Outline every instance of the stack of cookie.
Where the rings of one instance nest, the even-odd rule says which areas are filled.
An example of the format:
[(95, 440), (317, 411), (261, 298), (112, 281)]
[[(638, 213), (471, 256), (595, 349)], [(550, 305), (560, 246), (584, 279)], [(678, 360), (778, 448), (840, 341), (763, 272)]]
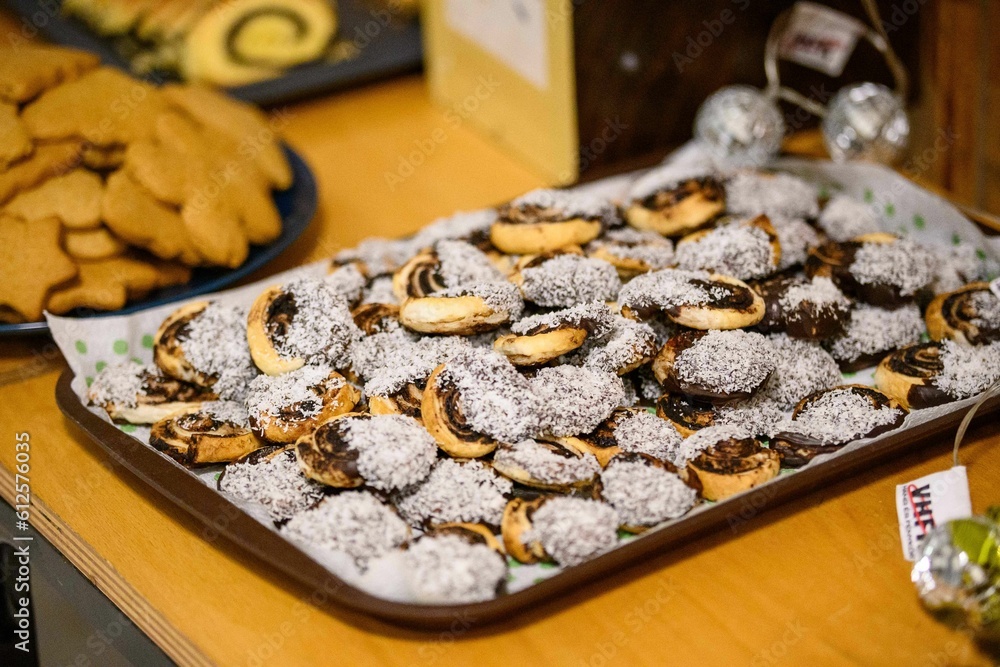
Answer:
[[(485, 600), (504, 590), (504, 555), (522, 563), (580, 564), (616, 546), (621, 532), (637, 534), (684, 515), (703, 502), (723, 500), (850, 443), (901, 427), (909, 410), (926, 406), (891, 383), (843, 384), (842, 370), (872, 364), (918, 342), (924, 331), (922, 312), (945, 276), (978, 279), (983, 267), (877, 231), (880, 222), (866, 205), (841, 196), (821, 201), (814, 186), (790, 174), (745, 171), (729, 174), (666, 167), (641, 178), (622, 205), (568, 191), (536, 190), (491, 211), (454, 215), (405, 240), (370, 240), (333, 258), (326, 277), (301, 277), (267, 289), (245, 308), (208, 301), (183, 307), (165, 321), (155, 337), (155, 366), (108, 367), (92, 383), (89, 399), (113, 418), (153, 423), (150, 444), (187, 465), (227, 463), (218, 489), (264, 508), (284, 535), (320, 553), (346, 554), (361, 571), (386, 554), (406, 548), (407, 579), (416, 598), (437, 603)], [(932, 300), (927, 313), (931, 335), (945, 337), (939, 372), (926, 380), (950, 401), (976, 394), (1000, 377), (999, 301), (979, 282)], [(902, 377), (904, 365), (891, 364), (892, 377)]]
[(32, 321), (40, 319), (43, 309), (62, 314), (77, 308), (114, 310), (156, 288), (186, 282), (193, 266), (237, 267), (247, 256), (249, 245), (273, 242), (282, 230), (271, 192), (291, 185), (291, 169), (264, 114), (207, 89), (185, 86), (157, 88), (99, 64), (96, 56), (76, 50), (44, 46), (21, 45), (0, 51), (0, 197), (0, 321)]

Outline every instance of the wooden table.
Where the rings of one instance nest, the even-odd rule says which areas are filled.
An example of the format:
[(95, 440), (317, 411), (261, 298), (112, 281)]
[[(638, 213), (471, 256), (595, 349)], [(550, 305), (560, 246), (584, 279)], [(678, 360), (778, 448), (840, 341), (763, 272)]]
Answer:
[[(950, 441), (943, 437), (906, 456), (810, 494), (794, 505), (758, 513), (741, 525), (654, 560), (498, 628), (476, 629), (475, 619), (456, 618), (452, 631), (426, 636), (315, 606), (323, 596), (266, 571), (261, 564), (219, 541), (120, 468), (62, 418), (52, 399), (56, 379), (65, 366), (50, 341), (4, 341), (0, 350), (0, 495), (12, 502), (15, 432), (30, 432), (33, 523), (173, 658), (183, 664), (260, 664), (523, 665), (806, 664), (989, 665), (967, 637), (935, 623), (918, 605), (900, 549), (893, 497), (893, 486), (950, 466)], [(452, 210), (492, 204), (541, 184), (539, 178), (466, 127), (452, 127), (428, 101), (421, 79), (412, 77), (282, 109), (287, 139), (307, 158), (319, 181), (321, 209), (312, 227), (268, 273), (323, 257), (370, 234), (400, 235)], [(968, 465), (975, 511), (983, 511), (1000, 484), (1000, 429), (993, 417), (977, 422), (962, 455)], [(445, 136), (395, 189), (386, 182), (424, 138)]]

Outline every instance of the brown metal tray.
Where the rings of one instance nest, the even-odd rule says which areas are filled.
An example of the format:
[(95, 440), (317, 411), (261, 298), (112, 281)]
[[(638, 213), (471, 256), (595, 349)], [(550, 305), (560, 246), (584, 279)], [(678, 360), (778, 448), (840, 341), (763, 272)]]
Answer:
[[(328, 591), (331, 604), (399, 625), (422, 630), (445, 630), (459, 618), (474, 618), (479, 627), (511, 618), (516, 612), (541, 605), (587, 585), (734, 522), (743, 523), (739, 510), (750, 504), (758, 514), (805, 495), (822, 484), (844, 479), (848, 474), (888, 459), (958, 425), (966, 411), (955, 411), (795, 473), (783, 475), (755, 489), (631, 541), (587, 563), (570, 568), (524, 590), (481, 603), (460, 605), (436, 606), (393, 602), (372, 596), (344, 582), (285, 539), (255, 519), (169, 457), (141, 443), (90, 411), (80, 400), (71, 387), (72, 373), (67, 369), (59, 379), (55, 397), (60, 410), (117, 461), (203, 525), (310, 589)], [(980, 415), (1000, 407), (1000, 396), (988, 401), (980, 410)]]

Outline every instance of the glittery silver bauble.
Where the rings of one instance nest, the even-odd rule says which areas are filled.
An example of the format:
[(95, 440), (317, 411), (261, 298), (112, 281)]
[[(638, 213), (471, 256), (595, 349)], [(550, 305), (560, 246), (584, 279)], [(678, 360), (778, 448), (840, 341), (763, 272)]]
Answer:
[(840, 162), (848, 160), (864, 160), (889, 164), (894, 162), (906, 147), (910, 130), (909, 123), (903, 104), (897, 95), (884, 85), (867, 82), (851, 85), (839, 90), (829, 105), (827, 114), (822, 123), (822, 130), (827, 149), (833, 160)]
[(714, 157), (734, 165), (764, 165), (779, 152), (785, 131), (783, 116), (775, 101), (764, 94), (761, 90), (748, 86), (730, 86), (721, 89), (710, 96), (701, 106), (695, 120), (694, 135), (707, 146)]
[(974, 517), (951, 521), (932, 530), (923, 541), (921, 553), (912, 571), (912, 578), (923, 604), (940, 620), (954, 627), (969, 629), (978, 639), (988, 642), (1000, 642), (1000, 525), (988, 518)]

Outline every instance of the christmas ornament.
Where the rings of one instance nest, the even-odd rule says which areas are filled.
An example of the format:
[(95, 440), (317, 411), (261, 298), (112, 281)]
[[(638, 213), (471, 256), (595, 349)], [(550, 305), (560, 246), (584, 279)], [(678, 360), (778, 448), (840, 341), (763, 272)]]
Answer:
[(783, 117), (774, 99), (767, 96), (760, 90), (749, 86), (737, 85), (723, 88), (713, 94), (703, 103), (696, 116), (694, 132), (716, 158), (738, 166), (762, 165), (771, 160), (779, 151), (785, 131)]
[[(993, 649), (1000, 650), (1000, 506), (989, 507), (986, 515), (952, 520), (932, 529), (920, 545), (920, 556), (913, 567), (911, 576), (921, 602), (938, 620), (956, 628), (970, 631), (976, 640)], [(968, 411), (957, 429), (953, 450), (953, 465), (960, 466), (959, 449), (965, 434), (975, 414), (992, 396), (1000, 394), (1000, 381), (996, 381)]]
[(894, 162), (906, 147), (910, 129), (908, 119), (901, 100), (888, 88), (879, 84), (867, 82), (852, 85), (839, 90), (829, 105), (822, 123), (822, 132), (827, 149), (832, 159), (839, 162), (850, 160), (863, 160), (886, 163)]
[[(908, 91), (908, 74), (890, 44), (874, 0), (860, 0), (871, 24), (813, 2), (800, 2), (778, 16), (772, 25), (765, 47), (765, 70), (768, 85), (763, 91), (747, 86), (732, 86), (721, 89), (709, 97), (700, 108), (695, 121), (695, 135), (709, 150), (713, 157), (736, 166), (748, 164), (761, 166), (777, 154), (786, 128), (777, 100), (785, 101), (821, 118), (824, 139), (832, 160), (840, 161), (857, 159), (889, 163), (899, 158), (909, 138), (909, 124), (903, 104)], [(841, 89), (827, 105), (780, 83), (779, 60), (789, 60), (833, 76), (839, 76), (859, 39), (866, 39), (884, 58), (895, 80), (895, 90), (870, 82), (854, 84)]]
[(934, 529), (924, 540), (921, 556), (913, 568), (912, 578), (922, 602), (937, 619), (953, 627), (970, 630), (977, 640), (1000, 645), (1000, 525), (994, 520), (1000, 508), (993, 508), (993, 517), (974, 517), (951, 521)]

